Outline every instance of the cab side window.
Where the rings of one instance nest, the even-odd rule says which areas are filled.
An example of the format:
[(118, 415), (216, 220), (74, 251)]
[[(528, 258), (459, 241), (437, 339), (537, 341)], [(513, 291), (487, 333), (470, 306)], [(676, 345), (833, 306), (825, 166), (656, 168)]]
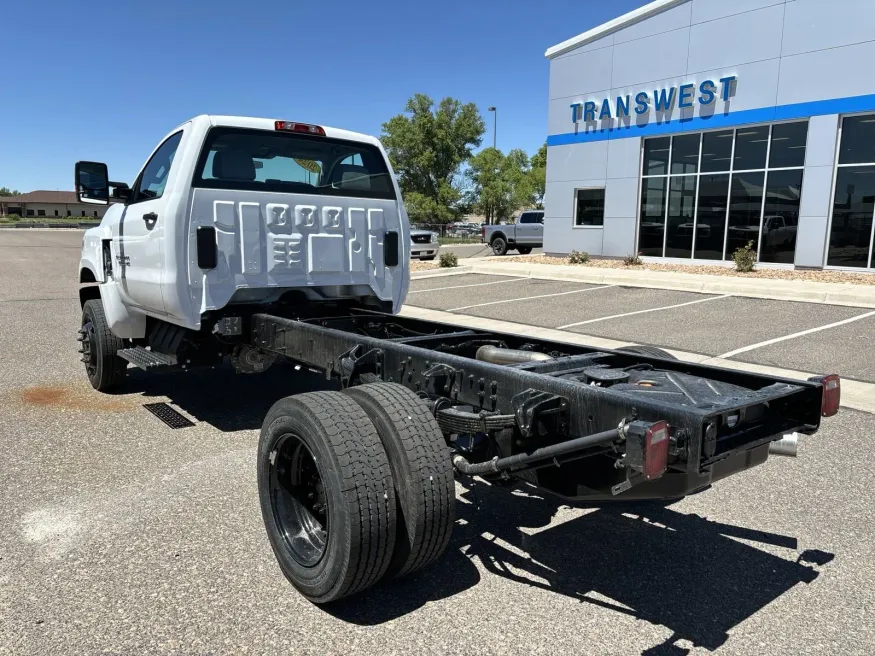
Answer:
[(176, 152), (182, 137), (182, 132), (178, 132), (167, 139), (158, 149), (146, 165), (136, 186), (134, 197), (131, 202), (138, 202), (160, 198), (163, 194), (167, 183), (170, 169)]

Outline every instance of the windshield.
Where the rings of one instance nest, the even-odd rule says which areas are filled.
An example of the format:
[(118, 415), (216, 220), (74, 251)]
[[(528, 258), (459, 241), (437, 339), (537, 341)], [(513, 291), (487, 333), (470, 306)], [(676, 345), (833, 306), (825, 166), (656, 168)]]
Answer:
[(369, 144), (300, 134), (236, 128), (213, 128), (209, 133), (198, 163), (197, 172), (193, 186), (206, 188), (263, 191), (386, 199), (395, 200), (394, 187), (384, 159), (379, 149)]

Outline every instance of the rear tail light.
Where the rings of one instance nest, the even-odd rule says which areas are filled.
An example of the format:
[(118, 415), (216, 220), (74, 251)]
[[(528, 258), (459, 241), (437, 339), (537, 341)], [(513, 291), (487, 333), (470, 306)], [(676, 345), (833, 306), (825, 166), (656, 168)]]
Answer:
[(301, 123), (288, 121), (275, 121), (275, 129), (280, 130), (322, 136), (326, 136), (324, 129), (321, 126)]
[(483, 226), (481, 228), (481, 237), (482, 241), (485, 241), (486, 233), (486, 228), (487, 227)]
[(659, 421), (652, 423), (636, 421), (629, 425), (626, 437), (626, 462), (629, 467), (643, 474), (646, 480), (654, 480), (660, 477), (667, 469), (668, 454), (670, 442), (670, 429), (667, 421)]
[(841, 385), (840, 376), (836, 374), (832, 374), (822, 377), (815, 377), (808, 380), (821, 383), (823, 389), (821, 413), (823, 417), (828, 417), (833, 416), (838, 413), (841, 397)]

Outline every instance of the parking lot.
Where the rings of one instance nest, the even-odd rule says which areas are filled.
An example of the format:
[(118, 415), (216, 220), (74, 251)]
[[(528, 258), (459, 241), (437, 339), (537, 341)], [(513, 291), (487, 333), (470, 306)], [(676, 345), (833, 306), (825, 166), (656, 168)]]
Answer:
[[(289, 585), (277, 567), (262, 525), (256, 490), (255, 453), (262, 416), (278, 397), (327, 386), (324, 379), (280, 363), (262, 375), (242, 377), (227, 369), (151, 376), (133, 371), (123, 393), (106, 397), (90, 390), (74, 347), (80, 318), (76, 277), (81, 231), (0, 231), (0, 314), (4, 345), (0, 378), (0, 490), (0, 654), (455, 653), (550, 654), (869, 654), (875, 641), (875, 545), (871, 496), (875, 462), (870, 456), (875, 415), (845, 408), (802, 445), (799, 459), (779, 458), (663, 509), (571, 508), (556, 500), (468, 481), (457, 483), (458, 521), (448, 554), (439, 563), (404, 580), (388, 582), (324, 610), (308, 603)], [(542, 327), (809, 372), (835, 372), (860, 381), (875, 381), (875, 315), (865, 309), (553, 281), (462, 274), (413, 280), (408, 305), (456, 315)], [(192, 420), (192, 427), (173, 431), (142, 407), (163, 400)]]
[[(875, 357), (866, 357), (866, 347), (875, 343), (875, 311), (865, 308), (792, 302), (665, 290), (476, 274), (463, 274), (416, 279), (412, 282), (408, 305), (466, 315), (559, 329), (631, 343), (650, 344), (681, 351), (815, 373), (838, 373), (846, 378), (875, 383)], [(808, 334), (788, 338), (801, 332)]]

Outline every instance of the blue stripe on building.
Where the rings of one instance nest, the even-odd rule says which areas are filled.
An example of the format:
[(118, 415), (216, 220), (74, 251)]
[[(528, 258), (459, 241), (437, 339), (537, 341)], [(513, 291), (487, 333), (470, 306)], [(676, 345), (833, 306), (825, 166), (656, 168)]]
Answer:
[(635, 117), (624, 117), (621, 121), (628, 121), (628, 125), (621, 124), (611, 128), (589, 130), (548, 136), (547, 146), (556, 146), (624, 138), (645, 137), (691, 131), (697, 131), (730, 127), (748, 124), (807, 118), (818, 115), (843, 114), (875, 110), (875, 94), (843, 98), (815, 101), (731, 112), (726, 114), (716, 113), (710, 116), (696, 116), (663, 120), (651, 120), (641, 125), (635, 125)]

